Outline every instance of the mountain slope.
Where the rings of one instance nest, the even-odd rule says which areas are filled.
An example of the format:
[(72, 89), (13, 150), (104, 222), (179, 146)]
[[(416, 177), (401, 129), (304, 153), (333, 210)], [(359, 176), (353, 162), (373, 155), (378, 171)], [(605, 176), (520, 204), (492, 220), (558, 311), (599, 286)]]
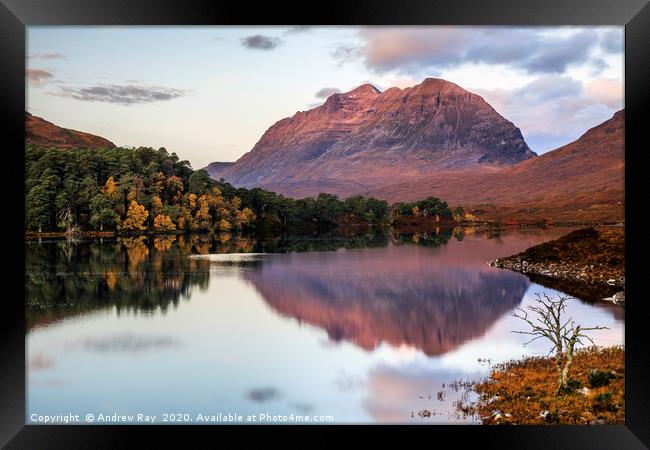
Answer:
[(607, 220), (624, 221), (624, 135), (625, 113), (621, 109), (608, 120), (586, 132), (575, 141), (538, 157), (494, 172), (477, 174), (463, 173), (433, 175), (414, 180), (409, 180), (373, 190), (372, 194), (390, 201), (407, 201), (434, 195), (444, 199), (453, 205), (461, 205), (473, 208), (479, 215), (504, 218), (519, 219), (552, 218), (556, 220), (575, 220), (594, 221)]
[(218, 180), (219, 178), (219, 174), (225, 169), (233, 165), (235, 162), (212, 162), (202, 169), (206, 170), (211, 177)]
[(281, 120), (268, 129), (254, 147), (231, 166), (214, 171), (213, 178), (223, 177), (237, 186), (259, 186), (292, 196), (313, 195), (324, 190), (342, 195), (347, 195), (393, 183), (397, 176), (424, 176), (433, 172), (478, 168), (488, 170), (517, 163), (535, 156), (525, 142), (518, 128), (501, 116), (479, 96), (471, 93), (448, 81), (428, 78), (419, 85), (407, 89), (390, 88), (382, 93), (370, 84), (365, 84), (349, 92), (333, 94), (321, 106)]
[(114, 148), (115, 144), (102, 137), (70, 129), (62, 128), (41, 118), (25, 112), (26, 117), (25, 128), (25, 136), (26, 144), (30, 144), (45, 147), (52, 147), (64, 149), (75, 148)]

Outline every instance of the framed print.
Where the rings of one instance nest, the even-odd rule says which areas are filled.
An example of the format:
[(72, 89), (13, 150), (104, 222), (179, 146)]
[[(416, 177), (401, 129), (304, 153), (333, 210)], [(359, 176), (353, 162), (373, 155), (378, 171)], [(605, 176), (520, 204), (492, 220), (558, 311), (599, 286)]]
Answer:
[[(331, 2), (314, 12), (222, 2), (2, 1), (2, 119), (6, 126), (6, 202), (6, 267), (4, 332), (2, 444), (9, 448), (132, 447), (135, 437), (166, 444), (195, 435), (326, 434), (342, 430), (382, 437), (388, 432), (426, 439), (439, 431), (466, 444), (521, 448), (645, 448), (648, 444), (647, 357), (641, 282), (643, 113), (647, 110), (649, 8), (646, 1), (504, 2)], [(25, 277), (24, 289), (13, 289), (18, 277)]]

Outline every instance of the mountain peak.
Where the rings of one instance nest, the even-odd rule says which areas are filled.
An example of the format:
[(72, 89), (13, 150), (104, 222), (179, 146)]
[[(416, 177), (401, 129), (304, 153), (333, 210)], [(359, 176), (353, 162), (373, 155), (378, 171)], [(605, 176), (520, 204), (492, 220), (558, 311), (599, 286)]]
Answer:
[(413, 86), (412, 90), (413, 89), (422, 92), (430, 93), (437, 92), (469, 92), (464, 89), (458, 85), (452, 82), (439, 78), (433, 78), (429, 77), (424, 79), (420, 84)]
[(346, 93), (342, 94), (348, 97), (359, 97), (376, 96), (382, 93), (376, 87), (369, 83), (365, 83)]

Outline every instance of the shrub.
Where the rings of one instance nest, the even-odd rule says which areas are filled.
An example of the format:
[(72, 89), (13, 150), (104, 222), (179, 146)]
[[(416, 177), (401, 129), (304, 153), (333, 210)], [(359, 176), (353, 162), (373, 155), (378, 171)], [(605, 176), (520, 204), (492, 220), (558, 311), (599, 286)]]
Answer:
[(588, 380), (591, 387), (594, 388), (608, 385), (610, 381), (614, 377), (608, 372), (597, 370), (590, 371)]
[(592, 406), (593, 410), (597, 412), (602, 411), (613, 411), (616, 409), (612, 402), (612, 396), (611, 392), (607, 391), (597, 395), (594, 399)]
[(569, 388), (572, 390), (580, 389), (582, 386), (581, 382), (578, 380), (573, 379), (569, 379), (567, 383), (568, 388)]

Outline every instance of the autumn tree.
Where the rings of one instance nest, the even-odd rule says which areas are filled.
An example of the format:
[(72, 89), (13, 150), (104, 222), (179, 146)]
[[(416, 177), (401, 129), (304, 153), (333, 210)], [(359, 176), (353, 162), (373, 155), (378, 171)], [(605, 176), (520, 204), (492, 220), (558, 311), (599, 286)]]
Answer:
[(119, 197), (118, 189), (117, 191), (118, 186), (113, 177), (114, 176), (109, 176), (103, 187), (101, 189), (102, 194), (103, 194), (110, 200), (117, 201)]
[(159, 214), (154, 219), (154, 229), (161, 231), (171, 231), (176, 229), (176, 225), (175, 225), (170, 217), (171, 216)]
[(143, 205), (138, 204), (135, 200), (132, 200), (128, 208), (126, 217), (121, 223), (118, 228), (121, 230), (126, 230), (130, 231), (135, 230), (139, 230), (141, 231), (146, 229), (145, 222), (149, 215), (148, 211), (146, 209)]

